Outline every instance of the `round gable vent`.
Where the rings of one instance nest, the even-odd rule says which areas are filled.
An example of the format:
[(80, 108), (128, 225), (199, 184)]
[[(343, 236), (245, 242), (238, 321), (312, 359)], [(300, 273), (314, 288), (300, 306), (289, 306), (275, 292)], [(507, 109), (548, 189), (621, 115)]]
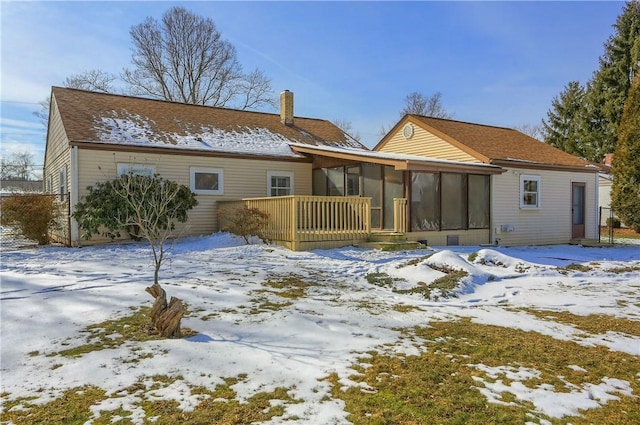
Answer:
[(409, 139), (413, 136), (414, 132), (413, 125), (409, 123), (405, 125), (403, 129), (403, 135), (405, 139)]

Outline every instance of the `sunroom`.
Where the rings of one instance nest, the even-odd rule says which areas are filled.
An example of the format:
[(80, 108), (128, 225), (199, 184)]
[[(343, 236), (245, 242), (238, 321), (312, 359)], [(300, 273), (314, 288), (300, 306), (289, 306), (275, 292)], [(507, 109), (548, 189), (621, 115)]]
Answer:
[(301, 145), (291, 145), (296, 152), (309, 156), (313, 161), (313, 195), (292, 195), (244, 199), (241, 203), (264, 210), (271, 217), (268, 236), (272, 241), (295, 250), (336, 247), (367, 241), (374, 234), (404, 235), (409, 241), (419, 241), (432, 245), (459, 245), (489, 243), (491, 223), (491, 176), (504, 171), (498, 166), (431, 159), (422, 157), (357, 150)]

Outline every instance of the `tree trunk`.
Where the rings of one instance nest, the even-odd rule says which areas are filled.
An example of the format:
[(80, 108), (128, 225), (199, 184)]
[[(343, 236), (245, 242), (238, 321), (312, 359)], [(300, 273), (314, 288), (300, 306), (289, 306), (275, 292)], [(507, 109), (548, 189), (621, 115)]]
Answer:
[(149, 294), (155, 298), (150, 314), (153, 325), (159, 334), (167, 338), (181, 338), (180, 325), (181, 319), (184, 313), (184, 307), (181, 300), (175, 297), (171, 297), (171, 301), (167, 304), (165, 291), (158, 283), (154, 283), (152, 286), (145, 289)]

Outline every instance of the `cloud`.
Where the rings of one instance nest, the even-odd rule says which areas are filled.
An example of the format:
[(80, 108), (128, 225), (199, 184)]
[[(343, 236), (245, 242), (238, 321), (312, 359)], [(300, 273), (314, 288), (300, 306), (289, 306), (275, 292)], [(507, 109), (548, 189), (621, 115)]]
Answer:
[(33, 130), (38, 133), (44, 132), (44, 128), (43, 128), (42, 124), (35, 122), (9, 118), (4, 117), (0, 117), (0, 132), (4, 132), (5, 127), (25, 129), (28, 130)]

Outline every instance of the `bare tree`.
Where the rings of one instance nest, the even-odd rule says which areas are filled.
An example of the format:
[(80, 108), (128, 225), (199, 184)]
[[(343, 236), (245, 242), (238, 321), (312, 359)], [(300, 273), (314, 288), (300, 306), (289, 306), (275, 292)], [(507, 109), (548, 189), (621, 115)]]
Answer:
[(451, 119), (454, 115), (447, 112), (444, 108), (441, 101), (442, 94), (438, 92), (431, 96), (426, 96), (418, 92), (413, 92), (405, 97), (405, 105), (399, 115), (411, 114), (427, 116), (438, 118)]
[(117, 76), (101, 70), (92, 69), (66, 78), (63, 84), (67, 87), (106, 93), (112, 93), (114, 90), (113, 83), (117, 80)]
[(523, 124), (514, 127), (514, 129), (531, 137), (538, 140), (542, 141), (543, 137), (542, 126), (540, 125)]
[(134, 45), (132, 57), (133, 69), (124, 69), (122, 78), (129, 86), (132, 94), (172, 101), (194, 104), (216, 106), (231, 106), (234, 102), (242, 109), (256, 108), (260, 106), (274, 104), (270, 81), (258, 70), (245, 75), (237, 59), (235, 47), (227, 41), (223, 40), (213, 21), (195, 14), (182, 7), (173, 7), (163, 14), (161, 23), (150, 16), (142, 23), (132, 27), (130, 33)]
[(331, 122), (337, 127), (340, 128), (343, 132), (347, 134), (354, 139), (359, 142), (361, 141), (361, 137), (359, 133), (354, 133), (354, 130), (351, 122), (346, 120), (340, 119), (335, 119)]
[[(74, 74), (66, 78), (63, 83), (64, 87), (108, 93), (114, 92), (114, 88), (113, 84), (117, 80), (117, 76), (101, 70), (91, 69), (78, 74)], [(48, 122), (50, 99), (49, 95), (46, 99), (40, 102), (41, 109), (32, 113), (43, 123), (46, 128)]]
[(35, 166), (33, 158), (33, 153), (28, 151), (24, 151), (20, 152), (14, 152), (7, 158), (4, 157), (0, 159), (0, 176), (2, 180), (30, 180)]
[(266, 77), (262, 71), (256, 68), (252, 73), (245, 75), (240, 83), (240, 89), (238, 97), (242, 100), (241, 101), (239, 108), (243, 110), (248, 109), (255, 109), (263, 106), (267, 106), (275, 107), (277, 103), (272, 91), (270, 79)]
[(388, 126), (382, 125), (381, 126), (378, 132), (378, 135), (380, 139), (384, 138), (391, 129), (392, 127), (393, 129), (393, 125)]

